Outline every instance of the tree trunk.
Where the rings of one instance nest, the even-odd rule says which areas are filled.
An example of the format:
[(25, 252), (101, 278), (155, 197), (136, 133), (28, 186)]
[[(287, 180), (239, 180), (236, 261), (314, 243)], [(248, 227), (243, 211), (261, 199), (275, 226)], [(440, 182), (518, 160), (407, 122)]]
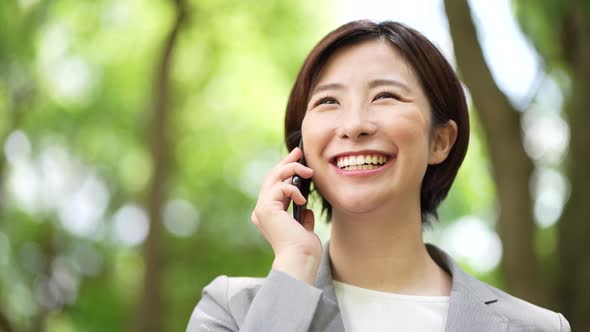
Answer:
[(149, 117), (149, 131), (147, 135), (149, 139), (153, 174), (148, 188), (146, 202), (150, 224), (150, 229), (144, 247), (145, 272), (144, 277), (143, 290), (138, 307), (135, 329), (139, 332), (153, 332), (162, 331), (162, 306), (160, 292), (162, 266), (160, 242), (161, 230), (161, 212), (166, 192), (166, 187), (169, 170), (170, 151), (172, 151), (171, 142), (169, 138), (168, 124), (171, 112), (169, 100), (170, 90), (170, 73), (173, 54), (179, 31), (185, 19), (186, 13), (186, 7), (183, 0), (175, 0), (176, 17), (172, 28), (165, 41), (157, 67), (154, 79), (152, 108)]
[(569, 8), (570, 15), (563, 15), (562, 20), (562, 25), (565, 29), (561, 42), (565, 60), (569, 66), (571, 82), (571, 94), (565, 105), (566, 115), (569, 119), (570, 131), (570, 140), (567, 163), (567, 171), (571, 186), (571, 194), (559, 223), (559, 238), (560, 276), (558, 288), (562, 312), (570, 322), (574, 331), (590, 331), (590, 318), (588, 314), (590, 306), (590, 255), (588, 257), (590, 228), (590, 208), (588, 202), (590, 195), (590, 178), (587, 171), (590, 166), (590, 132), (587, 127), (590, 123), (590, 56), (590, 9), (579, 1), (576, 8)]
[(535, 167), (525, 152), (522, 141), (520, 115), (496, 85), (484, 58), (482, 50), (479, 44), (467, 0), (444, 0), (453, 42), (458, 70), (473, 98), (473, 103), (478, 113), (487, 143), (493, 170), (492, 175), (496, 184), (499, 209), (498, 229), (503, 247), (503, 254), (501, 266), (505, 285), (509, 293), (538, 305), (552, 307), (550, 290), (545, 287), (534, 244), (535, 225), (532, 214), (532, 199), (529, 190), (529, 180)]

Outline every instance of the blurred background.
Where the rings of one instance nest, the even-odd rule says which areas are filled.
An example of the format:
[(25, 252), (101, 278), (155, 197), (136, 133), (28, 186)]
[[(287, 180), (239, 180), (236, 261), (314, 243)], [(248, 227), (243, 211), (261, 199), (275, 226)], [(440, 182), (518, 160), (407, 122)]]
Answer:
[[(425, 232), (425, 238), (447, 250), (467, 270), (483, 280), (534, 303), (564, 313), (576, 331), (590, 330), (590, 257), (585, 236), (590, 234), (590, 178), (586, 174), (590, 160), (590, 111), (590, 1), (464, 0), (376, 1), (85, 0), (1, 0), (0, 5), (0, 303), (0, 331), (183, 331), (203, 287), (219, 274), (265, 277), (272, 261), (272, 251), (249, 220), (263, 176), (286, 153), (282, 139), (284, 110), (290, 88), (307, 53), (321, 37), (347, 21), (363, 18), (402, 21), (426, 34), (443, 52), (459, 72), (469, 96), (472, 132), (468, 154), (447, 200), (440, 206), (440, 222)], [(329, 226), (320, 222), (317, 231), (323, 239), (329, 238)]]

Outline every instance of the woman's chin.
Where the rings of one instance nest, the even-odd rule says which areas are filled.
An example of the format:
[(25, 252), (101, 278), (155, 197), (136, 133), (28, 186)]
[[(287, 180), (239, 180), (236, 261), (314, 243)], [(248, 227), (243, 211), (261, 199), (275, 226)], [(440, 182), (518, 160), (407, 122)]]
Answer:
[(344, 213), (349, 214), (365, 214), (370, 213), (378, 208), (383, 205), (379, 200), (373, 198), (365, 197), (360, 197), (356, 198), (349, 198), (344, 200), (340, 200), (334, 205)]

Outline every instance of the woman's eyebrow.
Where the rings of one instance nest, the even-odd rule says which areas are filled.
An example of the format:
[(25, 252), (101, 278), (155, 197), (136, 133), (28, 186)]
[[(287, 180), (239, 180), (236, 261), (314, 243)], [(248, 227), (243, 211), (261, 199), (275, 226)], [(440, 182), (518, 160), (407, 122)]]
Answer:
[(370, 81), (368, 85), (369, 87), (370, 88), (374, 88), (380, 86), (386, 85), (395, 86), (399, 87), (409, 92), (411, 91), (409, 87), (404, 83), (400, 81), (392, 79), (377, 79)]
[[(373, 88), (386, 85), (399, 87), (409, 92), (411, 91), (409, 87), (404, 83), (398, 80), (392, 79), (376, 79), (369, 82), (368, 85), (369, 88)], [(328, 90), (345, 90), (345, 85), (338, 83), (327, 83), (325, 84), (319, 85), (315, 87), (311, 95), (314, 95), (320, 92)]]
[(324, 84), (316, 86), (312, 92), (311, 96), (312, 95), (314, 95), (317, 93), (328, 90), (341, 90), (345, 89), (344, 85), (339, 83), (326, 83), (328, 84)]

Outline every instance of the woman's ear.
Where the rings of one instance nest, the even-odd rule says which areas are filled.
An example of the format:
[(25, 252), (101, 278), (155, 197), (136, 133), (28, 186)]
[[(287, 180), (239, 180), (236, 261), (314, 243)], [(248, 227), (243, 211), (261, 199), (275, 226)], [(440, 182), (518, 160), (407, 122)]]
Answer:
[(429, 157), (428, 164), (438, 164), (443, 162), (447, 157), (454, 144), (457, 137), (457, 126), (454, 120), (450, 120), (445, 124), (437, 127), (434, 132), (430, 146)]

